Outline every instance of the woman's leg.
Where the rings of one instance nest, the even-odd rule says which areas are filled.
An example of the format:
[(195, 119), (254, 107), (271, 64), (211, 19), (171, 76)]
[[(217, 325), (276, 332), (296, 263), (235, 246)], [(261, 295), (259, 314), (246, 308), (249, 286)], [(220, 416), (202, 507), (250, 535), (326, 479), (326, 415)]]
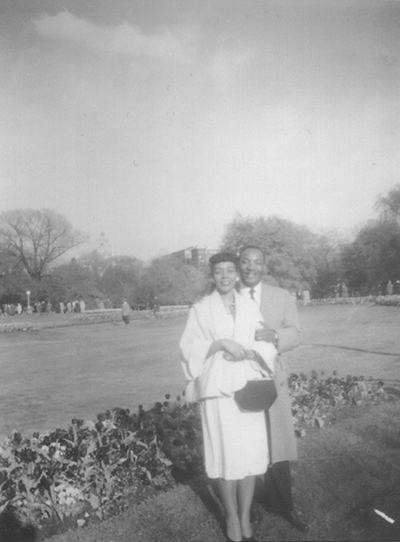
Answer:
[(255, 488), (256, 476), (247, 476), (247, 477), (238, 481), (238, 501), (239, 517), (241, 528), (242, 535), (245, 537), (251, 537), (253, 533), (252, 532), (252, 528), (250, 522), (250, 513), (251, 505), (253, 500)]
[(232, 541), (239, 542), (242, 540), (242, 535), (239, 517), (238, 514), (238, 502), (237, 498), (238, 482), (237, 480), (229, 480), (219, 479), (218, 484), (221, 497), (225, 508), (226, 516), (226, 521), (227, 535)]

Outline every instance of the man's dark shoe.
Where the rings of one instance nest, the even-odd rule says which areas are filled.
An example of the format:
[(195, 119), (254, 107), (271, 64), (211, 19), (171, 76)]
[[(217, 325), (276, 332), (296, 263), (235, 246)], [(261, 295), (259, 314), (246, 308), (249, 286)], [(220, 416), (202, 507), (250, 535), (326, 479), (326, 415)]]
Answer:
[(280, 514), (292, 527), (300, 532), (306, 532), (308, 529), (307, 525), (302, 522), (299, 516), (296, 511), (292, 510), (294, 511), (283, 512), (285, 513)]

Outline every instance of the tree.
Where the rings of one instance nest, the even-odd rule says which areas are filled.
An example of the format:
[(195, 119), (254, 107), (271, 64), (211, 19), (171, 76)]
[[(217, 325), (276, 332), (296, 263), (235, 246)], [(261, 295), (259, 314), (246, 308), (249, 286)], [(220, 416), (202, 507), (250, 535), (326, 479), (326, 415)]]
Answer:
[(143, 302), (142, 293), (143, 265), (141, 261), (134, 257), (128, 256), (117, 256), (109, 258), (103, 263), (96, 257), (91, 259), (91, 268), (94, 269), (97, 275), (97, 283), (98, 287), (103, 293), (105, 297), (109, 298), (114, 306), (121, 306), (125, 298), (132, 307)]
[(223, 240), (223, 248), (236, 252), (246, 245), (256, 245), (262, 249), (266, 257), (268, 274), (266, 278), (269, 282), (277, 284), (285, 288), (306, 289), (311, 289), (316, 279), (316, 269), (313, 252), (318, 235), (311, 233), (306, 227), (297, 225), (289, 221), (276, 217), (244, 218), (239, 214), (227, 227)]
[(38, 297), (42, 299), (50, 300), (53, 305), (61, 301), (67, 302), (77, 299), (83, 299), (88, 308), (95, 307), (95, 299), (103, 297), (97, 286), (94, 274), (90, 269), (84, 266), (80, 260), (76, 258), (72, 258), (70, 262), (66, 264), (62, 264), (54, 269), (51, 274), (45, 276), (41, 282)]
[(22, 264), (16, 260), (16, 259), (5, 247), (0, 245), (0, 305), (4, 303), (8, 303), (12, 300), (17, 300), (22, 303), (26, 303), (26, 291), (28, 290), (35, 294), (36, 290), (36, 282), (32, 280), (26, 272)]
[(400, 278), (400, 226), (396, 221), (390, 220), (369, 221), (359, 232), (354, 242), (343, 248), (342, 259), (345, 278), (351, 289), (356, 290), (361, 294), (367, 295), (373, 293), (381, 293), (383, 284), (390, 280), (394, 282)]
[(391, 188), (386, 196), (380, 195), (376, 201), (375, 208), (382, 211), (382, 218), (386, 220), (391, 219), (398, 220), (400, 217), (400, 184), (396, 184)]
[(152, 302), (156, 296), (161, 304), (176, 305), (193, 303), (197, 298), (205, 292), (208, 282), (207, 278), (204, 273), (195, 267), (184, 263), (177, 258), (171, 257), (154, 260), (148, 271), (144, 285), (145, 290), (150, 298), (148, 301)]
[(327, 234), (316, 237), (314, 246), (312, 252), (316, 269), (316, 275), (315, 282), (312, 288), (312, 293), (313, 297), (318, 298), (329, 297), (333, 295), (335, 287), (344, 281), (343, 271), (341, 257), (344, 242), (338, 236), (336, 232), (330, 232)]
[(4, 246), (7, 253), (15, 259), (16, 263), (21, 263), (30, 277), (35, 280), (40, 282), (51, 263), (72, 248), (77, 246), (85, 241), (84, 236), (78, 231), (73, 229), (72, 225), (62, 216), (48, 209), (37, 210), (27, 209), (21, 209), (12, 211), (3, 212), (0, 218), (0, 241)]
[(109, 259), (105, 257), (100, 253), (96, 250), (79, 256), (79, 260), (83, 266), (91, 270), (96, 278), (96, 281), (100, 281), (106, 269), (109, 264)]

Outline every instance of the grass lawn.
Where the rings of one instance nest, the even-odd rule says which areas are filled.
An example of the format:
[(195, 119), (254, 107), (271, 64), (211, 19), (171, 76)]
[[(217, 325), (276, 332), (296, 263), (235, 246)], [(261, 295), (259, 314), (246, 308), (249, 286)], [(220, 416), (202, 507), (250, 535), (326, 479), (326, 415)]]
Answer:
[(396, 307), (387, 307), (363, 305), (330, 305), (300, 307), (300, 315), (302, 331), (302, 345), (298, 348), (285, 354), (285, 359), (290, 371), (294, 372), (307, 371), (314, 369), (329, 372), (336, 369), (339, 375), (364, 375), (400, 385), (400, 310)]
[[(140, 403), (147, 407), (164, 398), (165, 393), (180, 394), (185, 384), (180, 367), (178, 344), (185, 325), (185, 317), (155, 320), (134, 320), (127, 326), (123, 322), (42, 329), (36, 332), (0, 333), (0, 401), (1, 407), (0, 434), (8, 434), (14, 429), (27, 433), (67, 426), (73, 417), (94, 419), (97, 413), (118, 406), (135, 410)], [(399, 308), (362, 305), (323, 305), (300, 307), (302, 334), (302, 346), (284, 355), (289, 371), (310, 373), (311, 369), (322, 370), (329, 375), (334, 369), (341, 375), (361, 375), (381, 379), (392, 386), (400, 388), (400, 312)], [(54, 321), (63, 316), (53, 315)]]
[(97, 413), (118, 406), (136, 410), (139, 404), (150, 406), (156, 401), (164, 398), (165, 393), (178, 394), (184, 387), (184, 380), (179, 361), (178, 341), (183, 329), (185, 319), (179, 318), (172, 320), (136, 320), (127, 325), (122, 322), (43, 329), (33, 333), (25, 332), (0, 334), (0, 401), (1, 407), (0, 434), (9, 433), (15, 429), (24, 433), (66, 427), (73, 418), (94, 419)]
[[(1, 406), (0, 433), (10, 433), (14, 428), (26, 433), (67, 426), (72, 417), (93, 419), (98, 412), (117, 406), (136, 409), (139, 403), (149, 406), (167, 393), (179, 394), (184, 385), (179, 362), (178, 343), (186, 321), (178, 317), (164, 320), (135, 320), (127, 326), (121, 322), (48, 329), (0, 335), (0, 402)], [(292, 465), (294, 496), (297, 507), (309, 525), (308, 534), (300, 534), (278, 517), (265, 513), (259, 504), (254, 507), (255, 533), (260, 541), (400, 541), (400, 401), (368, 409), (352, 408), (336, 425), (312, 432), (299, 441), (299, 460)], [(314, 369), (330, 374), (335, 369), (339, 375), (363, 375), (382, 380), (400, 390), (400, 309), (390, 307), (330, 306), (301, 306), (302, 346), (284, 355), (289, 371), (310, 373)], [(180, 486), (104, 522), (52, 537), (50, 542), (196, 542), (225, 540), (218, 519), (205, 505), (211, 502), (207, 494), (186, 486)], [(396, 520), (392, 525), (376, 514), (375, 508)]]

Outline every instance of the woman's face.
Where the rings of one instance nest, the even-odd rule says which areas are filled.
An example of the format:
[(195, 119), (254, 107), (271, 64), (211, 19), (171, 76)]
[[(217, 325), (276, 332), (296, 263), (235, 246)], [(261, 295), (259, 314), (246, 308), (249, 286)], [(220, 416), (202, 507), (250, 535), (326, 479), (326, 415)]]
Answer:
[(212, 275), (213, 280), (215, 284), (217, 291), (221, 294), (226, 294), (233, 290), (234, 287), (238, 278), (238, 274), (234, 263), (230, 262), (221, 262), (214, 265)]

